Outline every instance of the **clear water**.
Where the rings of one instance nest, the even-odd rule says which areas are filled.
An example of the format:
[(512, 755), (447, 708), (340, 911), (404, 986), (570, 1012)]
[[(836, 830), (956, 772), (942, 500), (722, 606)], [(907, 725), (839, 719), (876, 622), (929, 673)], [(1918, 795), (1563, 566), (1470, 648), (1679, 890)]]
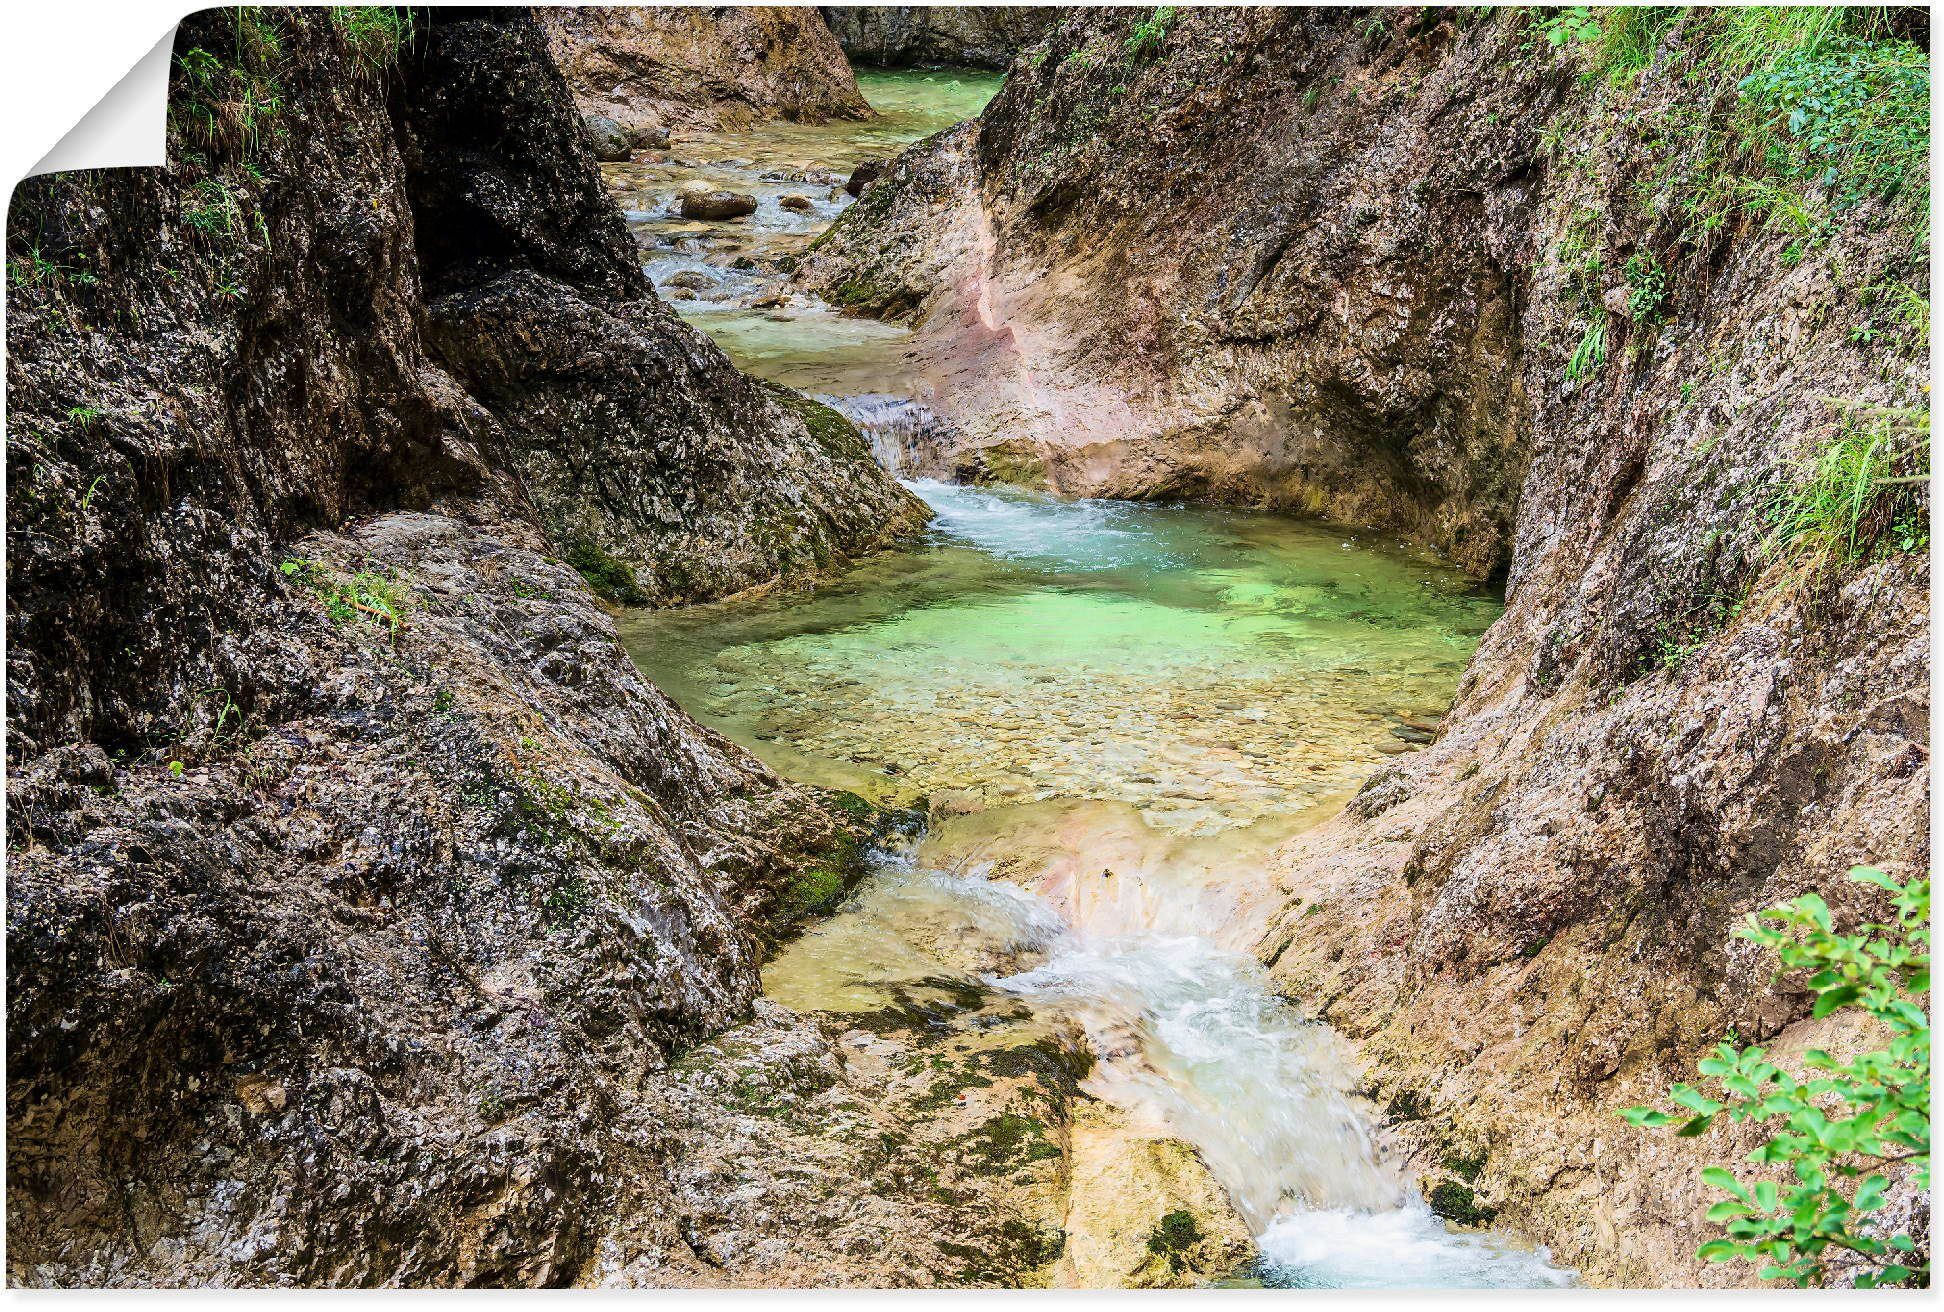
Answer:
[[(859, 72), (859, 85), (877, 115), (869, 121), (816, 124), (769, 123), (746, 132), (679, 136), (663, 159), (607, 165), (603, 171), (643, 249), (643, 268), (687, 320), (716, 340), (742, 369), (810, 392), (841, 396), (900, 391), (897, 349), (909, 330), (837, 312), (814, 297), (790, 294), (769, 259), (801, 251), (854, 201), (840, 187), (855, 166), (866, 159), (891, 157), (908, 143), (978, 114), (1003, 80), (997, 73), (945, 70)], [(759, 208), (747, 218), (714, 222), (682, 220), (675, 204), (680, 187), (696, 180), (753, 196)], [(808, 209), (784, 208), (785, 196), (803, 197)], [(755, 262), (758, 268), (736, 268), (737, 261)]]
[[(937, 520), (918, 549), (873, 558), (811, 595), (776, 594), (624, 619), (623, 638), (644, 670), (691, 712), (798, 780), (853, 790), (883, 804), (931, 806), (936, 819), (920, 840), (877, 854), (874, 871), (846, 906), (781, 952), (765, 971), (766, 993), (797, 1010), (854, 1016), (889, 1005), (964, 1008), (969, 989), (988, 998), (964, 1023), (997, 1044), (1056, 1032), (1079, 1038), (1098, 1058), (1087, 1087), (1147, 1131), (1192, 1141), (1259, 1237), (1258, 1283), (1292, 1287), (1516, 1287), (1570, 1284), (1572, 1275), (1505, 1235), (1451, 1230), (1383, 1157), (1342, 1041), (1280, 996), (1249, 951), (1278, 897), (1261, 872), (1270, 847), (1328, 816), (1367, 775), (1439, 715), (1499, 602), (1432, 560), (1367, 534), (1242, 511), (1091, 501), (914, 481)], [(773, 271), (730, 266), (799, 248), (849, 201), (783, 175), (836, 171), (977, 111), (998, 84), (996, 76), (911, 73), (859, 77), (883, 117), (874, 124), (772, 125), (741, 136), (678, 142), (669, 163), (609, 170), (637, 226), (650, 276), (745, 368), (828, 399), (861, 422), (888, 468), (927, 417), (901, 398), (903, 331), (798, 297), (762, 306), (782, 285)], [(759, 196), (758, 214), (738, 224), (688, 224), (666, 213), (676, 186), (697, 175)], [(809, 213), (781, 208), (789, 192), (813, 196)]]
[(942, 799), (942, 817), (913, 849), (889, 853), (849, 906), (784, 951), (766, 970), (766, 991), (792, 1008), (852, 1015), (947, 981), (984, 987), (1027, 1004), (1040, 1025), (1076, 1025), (1099, 1060), (1088, 1087), (1152, 1129), (1193, 1141), (1259, 1236), (1265, 1282), (1304, 1287), (1556, 1285), (1572, 1277), (1506, 1236), (1453, 1231), (1430, 1214), (1378, 1149), (1341, 1042), (1280, 997), (1248, 951), (1273, 900), (1259, 872), (1268, 847), (1326, 816), (1367, 773), (1402, 746), (1394, 727), (1438, 713), (1498, 602), (1432, 561), (1365, 535), (1251, 512), (1058, 499), (1024, 492), (913, 483), (939, 516), (922, 548), (873, 560), (811, 596), (776, 596), (628, 617), (623, 636), (643, 668), (693, 712), (795, 777), (903, 805)]

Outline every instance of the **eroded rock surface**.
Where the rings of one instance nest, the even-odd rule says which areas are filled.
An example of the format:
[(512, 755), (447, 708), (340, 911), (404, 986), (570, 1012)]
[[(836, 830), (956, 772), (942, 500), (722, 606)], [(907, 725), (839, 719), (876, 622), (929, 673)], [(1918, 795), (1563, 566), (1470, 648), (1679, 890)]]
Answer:
[[(792, 786), (683, 714), (639, 675), (583, 575), (617, 588), (628, 574), (561, 537), (571, 482), (615, 530), (642, 528), (641, 571), (704, 559), (714, 591), (777, 577), (821, 495), (908, 509), (847, 426), (741, 377), (647, 292), (536, 28), (521, 10), (436, 14), (389, 66), (324, 10), (216, 12), (183, 23), (177, 45), (207, 80), (175, 89), (175, 169), (56, 175), (21, 187), (9, 221), (8, 331), (9, 1277), (20, 1284), (564, 1284), (616, 1259), (660, 1269), (667, 1284), (702, 1266), (682, 1237), (663, 1073), (673, 1056), (750, 1013), (761, 943), (854, 875), (863, 813)], [(561, 473), (539, 435), (594, 441), (593, 410), (630, 461), (627, 504), (599, 501), (594, 477)], [(681, 541), (655, 537), (658, 478), (689, 515), (698, 498), (737, 497), (738, 507), (684, 518)], [(279, 131), (246, 131), (235, 105), (275, 88)], [(505, 97), (503, 132), (466, 136), (480, 97)], [(824, 481), (802, 497), (782, 481), (792, 472)]]
[(894, 68), (937, 65), (1006, 69), (1020, 52), (1035, 43), (1066, 16), (1067, 6), (883, 6), (845, 5), (821, 7), (821, 13), (846, 54), (857, 63)]
[(814, 9), (776, 6), (675, 7), (600, 5), (543, 7), (537, 11), (553, 55), (584, 112), (605, 115), (631, 130), (736, 130), (770, 118), (809, 122), (871, 116), (842, 48)]
[(429, 33), (404, 115), (406, 162), (428, 293), (429, 337), (448, 367), (510, 427), (508, 451), (562, 555), (602, 577), (617, 600), (665, 603), (706, 599), (822, 569), (917, 531), (929, 516), (920, 502), (883, 474), (849, 422), (785, 389), (765, 387), (737, 371), (709, 340), (685, 326), (649, 286), (632, 239), (577, 134), (564, 88), (531, 24), (449, 23)]

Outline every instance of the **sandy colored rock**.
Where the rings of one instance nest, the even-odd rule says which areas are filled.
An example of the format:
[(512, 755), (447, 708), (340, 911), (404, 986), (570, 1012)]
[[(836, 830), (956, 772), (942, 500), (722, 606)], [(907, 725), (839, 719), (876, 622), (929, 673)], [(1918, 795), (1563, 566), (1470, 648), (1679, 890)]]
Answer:
[(697, 7), (547, 6), (536, 10), (552, 52), (583, 112), (606, 116), (633, 130), (737, 130), (771, 118), (816, 123), (833, 118), (862, 119), (871, 115), (839, 43), (813, 8), (748, 6)]
[(1254, 1243), (1245, 1224), (1193, 1148), (1178, 1139), (1150, 1137), (1130, 1128), (1124, 1115), (1102, 1102), (1087, 1102), (1075, 1112), (1069, 1131), (1071, 1184), (1065, 1219), (1066, 1249), (1052, 1276), (1056, 1287), (1090, 1289), (1191, 1287), (1241, 1271), (1254, 1256)]

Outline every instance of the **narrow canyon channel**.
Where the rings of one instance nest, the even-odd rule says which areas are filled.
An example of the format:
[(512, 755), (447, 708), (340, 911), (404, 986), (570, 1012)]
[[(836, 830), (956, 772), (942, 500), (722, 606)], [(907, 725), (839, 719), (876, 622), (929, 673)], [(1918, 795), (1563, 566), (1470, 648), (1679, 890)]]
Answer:
[[(1247, 511), (1096, 501), (912, 479), (937, 518), (922, 544), (872, 558), (810, 596), (782, 591), (683, 610), (630, 612), (622, 633), (640, 667), (689, 711), (793, 778), (909, 810), (911, 822), (872, 855), (872, 872), (837, 913), (783, 949), (764, 972), (767, 995), (796, 1011), (860, 1018), (894, 1007), (975, 1045), (1051, 1036), (1090, 1055), (1082, 1087), (1145, 1131), (1191, 1142), (1255, 1235), (1261, 1260), (1238, 1281), (1292, 1287), (1559, 1286), (1575, 1278), (1517, 1236), (1447, 1225), (1391, 1163), (1344, 1045), (1275, 991), (1251, 951), (1277, 898), (1261, 858), (1275, 844), (1329, 816), (1386, 757), (1427, 739), (1499, 602), (1455, 572), (1382, 536)], [(679, 138), (665, 159), (606, 166), (656, 287), (746, 370), (810, 393), (855, 419), (893, 472), (924, 413), (902, 385), (902, 327), (852, 316), (788, 289), (775, 260), (801, 250), (851, 202), (840, 184), (856, 164), (978, 112), (1000, 81), (992, 74), (937, 70), (858, 75), (877, 119)], [(756, 197), (754, 215), (721, 223), (681, 219), (672, 197), (695, 180)], [(863, 1021), (843, 1040), (861, 1054), (878, 1041)]]

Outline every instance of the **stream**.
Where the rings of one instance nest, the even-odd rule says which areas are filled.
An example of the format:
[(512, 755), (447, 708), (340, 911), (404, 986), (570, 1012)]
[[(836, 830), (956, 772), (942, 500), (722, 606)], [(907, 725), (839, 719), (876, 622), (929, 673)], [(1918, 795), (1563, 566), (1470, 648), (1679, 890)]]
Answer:
[[(1428, 739), (1498, 601), (1434, 559), (1372, 533), (1241, 510), (1099, 501), (911, 480), (938, 518), (922, 544), (869, 559), (811, 594), (777, 593), (623, 619), (623, 639), (642, 669), (686, 709), (792, 778), (931, 813), (926, 830), (873, 854), (873, 870), (842, 909), (783, 949), (764, 971), (765, 992), (788, 1008), (841, 1016), (969, 988), (1080, 1031), (1097, 1060), (1083, 1087), (1149, 1129), (1192, 1142), (1256, 1235), (1261, 1261), (1241, 1282), (1305, 1288), (1563, 1286), (1574, 1276), (1513, 1235), (1455, 1228), (1436, 1218), (1386, 1154), (1346, 1044), (1281, 996), (1249, 950), (1282, 898), (1263, 870), (1271, 848), (1331, 815), (1382, 762)], [(850, 202), (839, 184), (855, 163), (979, 112), (999, 76), (943, 71), (859, 74), (878, 120), (680, 138), (665, 160), (605, 166), (659, 290), (746, 369), (828, 400), (858, 421), (893, 472), (910, 407), (900, 397), (904, 329), (847, 316), (787, 288), (769, 260), (800, 250)], [(670, 212), (675, 188), (696, 177), (758, 197), (747, 220), (692, 223)]]

